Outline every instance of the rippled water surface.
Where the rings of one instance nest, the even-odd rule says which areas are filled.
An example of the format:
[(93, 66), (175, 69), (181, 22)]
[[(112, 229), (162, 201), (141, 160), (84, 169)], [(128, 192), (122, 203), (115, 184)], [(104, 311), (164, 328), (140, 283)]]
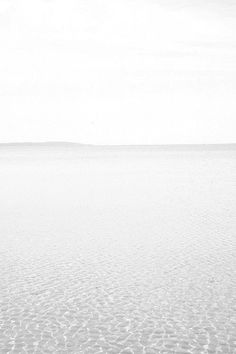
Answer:
[(58, 154), (55, 159), (44, 154), (36, 157), (33, 152), (20, 156), (0, 154), (0, 353), (74, 353), (145, 354), (236, 353), (236, 151), (159, 151), (150, 153), (82, 154), (75, 155)]

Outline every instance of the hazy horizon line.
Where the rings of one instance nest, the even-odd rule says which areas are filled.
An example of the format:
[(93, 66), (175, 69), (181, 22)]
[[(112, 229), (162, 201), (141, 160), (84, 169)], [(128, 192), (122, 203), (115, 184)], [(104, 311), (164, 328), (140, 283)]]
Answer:
[(153, 144), (96, 144), (84, 143), (65, 141), (44, 141), (30, 142), (24, 141), (26, 142), (8, 142), (0, 143), (0, 148), (15, 147), (20, 147), (18, 148), (27, 147), (47, 147), (45, 146), (52, 147), (74, 147), (107, 148), (189, 148), (231, 148), (236, 148), (236, 143), (181, 143)]

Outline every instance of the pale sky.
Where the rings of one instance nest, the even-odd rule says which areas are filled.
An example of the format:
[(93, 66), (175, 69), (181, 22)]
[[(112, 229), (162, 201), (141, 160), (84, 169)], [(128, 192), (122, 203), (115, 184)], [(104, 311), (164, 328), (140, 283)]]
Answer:
[(236, 143), (236, 0), (66, 0), (0, 0), (0, 142), (47, 141), (69, 141), (98, 144), (153, 144), (186, 143)]

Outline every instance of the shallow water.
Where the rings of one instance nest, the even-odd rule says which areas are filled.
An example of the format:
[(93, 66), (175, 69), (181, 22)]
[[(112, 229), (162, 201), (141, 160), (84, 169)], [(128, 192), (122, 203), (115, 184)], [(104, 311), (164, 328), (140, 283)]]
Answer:
[(0, 156), (0, 308), (0, 353), (121, 353), (125, 354), (178, 353), (236, 353), (236, 151), (186, 151), (172, 152), (159, 151), (150, 153), (118, 154), (95, 153), (75, 155), (58, 154), (56, 159), (48, 158), (46, 152), (41, 156), (28, 152), (22, 155), (6, 154)]

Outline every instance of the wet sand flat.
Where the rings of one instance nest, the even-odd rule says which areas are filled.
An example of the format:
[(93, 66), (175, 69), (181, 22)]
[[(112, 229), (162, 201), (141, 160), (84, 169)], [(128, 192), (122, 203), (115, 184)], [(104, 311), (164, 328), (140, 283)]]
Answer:
[(236, 353), (236, 149), (231, 148), (205, 149), (138, 149), (133, 151), (101, 149), (80, 149), (55, 147), (53, 151), (43, 146), (36, 151), (29, 146), (24, 150), (13, 148), (0, 149), (0, 353), (68, 353), (151, 354), (158, 353), (167, 354)]

